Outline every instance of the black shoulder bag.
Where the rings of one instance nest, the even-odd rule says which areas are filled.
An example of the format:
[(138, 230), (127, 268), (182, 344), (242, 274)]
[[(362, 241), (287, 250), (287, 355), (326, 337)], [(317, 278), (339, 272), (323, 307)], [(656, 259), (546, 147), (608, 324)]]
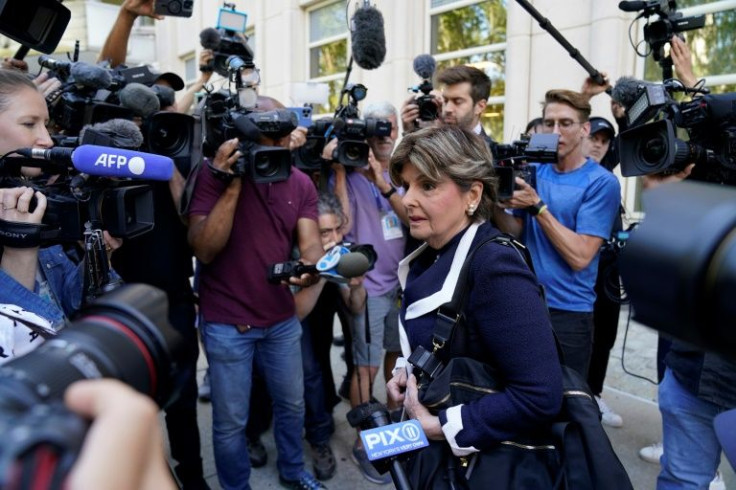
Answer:
[[(433, 440), (429, 447), (413, 455), (406, 464), (412, 488), (453, 489), (482, 489), (493, 488), (524, 489), (585, 489), (622, 490), (633, 489), (627, 473), (616, 455), (600, 422), (600, 411), (586, 383), (578, 373), (563, 364), (563, 401), (561, 410), (548, 429), (537, 437), (502, 442), (465, 458), (454, 457), (447, 442)], [(469, 403), (489, 393), (503, 390), (493, 367), (479, 360), (483, 358), (477, 348), (480, 344), (477, 333), (469, 331), (463, 315), (467, 293), (468, 273), (473, 256), (479, 248), (490, 242), (514, 248), (533, 272), (530, 255), (525, 247), (509, 236), (501, 234), (487, 239), (472, 249), (464, 261), (452, 300), (439, 308), (433, 334), (433, 353), (428, 352), (420, 346), (408, 357), (418, 378), (419, 401), (433, 413), (456, 405)], [(540, 295), (544, 296), (540, 285)]]

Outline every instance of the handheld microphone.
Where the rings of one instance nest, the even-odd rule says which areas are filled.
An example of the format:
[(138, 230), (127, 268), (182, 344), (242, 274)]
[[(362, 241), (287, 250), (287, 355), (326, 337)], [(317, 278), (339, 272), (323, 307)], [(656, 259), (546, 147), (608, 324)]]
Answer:
[(137, 115), (143, 117), (147, 117), (160, 110), (160, 104), (159, 99), (155, 92), (150, 88), (140, 83), (129, 83), (120, 91), (118, 97), (122, 106), (131, 110)]
[(413, 69), (416, 74), (421, 78), (426, 80), (431, 79), (435, 71), (436, 67), (436, 61), (431, 55), (427, 54), (421, 54), (414, 58), (413, 63)]
[(333, 248), (314, 265), (306, 265), (299, 261), (293, 261), (274, 264), (269, 267), (268, 282), (276, 284), (291, 277), (297, 277), (306, 273), (317, 273), (329, 280), (345, 283), (350, 278), (362, 275), (372, 269), (374, 262), (369, 255), (361, 251), (352, 251), (344, 246), (338, 245)]
[(129, 150), (93, 145), (82, 145), (76, 148), (53, 148), (49, 149), (29, 148), (17, 150), (18, 154), (28, 157), (59, 162), (70, 162), (77, 171), (94, 176), (114, 178), (127, 178), (151, 180), (168, 181), (173, 174), (174, 163), (172, 159), (164, 156)]
[(386, 53), (386, 42), (384, 30), (384, 22), (382, 14), (375, 7), (367, 5), (357, 9), (351, 21), (352, 25), (351, 33), (352, 51), (353, 58), (358, 66), (367, 70), (371, 70), (379, 67), (384, 60)]
[(112, 76), (109, 71), (104, 68), (81, 62), (72, 63), (70, 74), (74, 82), (83, 86), (95, 89), (106, 89), (110, 87), (112, 83)]

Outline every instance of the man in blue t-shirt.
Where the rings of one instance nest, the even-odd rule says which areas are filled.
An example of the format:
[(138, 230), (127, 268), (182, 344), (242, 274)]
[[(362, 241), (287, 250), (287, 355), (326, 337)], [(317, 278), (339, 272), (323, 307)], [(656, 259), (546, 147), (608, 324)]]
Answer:
[[(566, 363), (586, 377), (592, 349), (594, 291), (599, 250), (604, 241), (609, 238), (620, 201), (620, 186), (615, 176), (584, 155), (583, 142), (590, 132), (589, 116), (591, 109), (586, 97), (577, 92), (565, 90), (549, 90), (545, 96), (543, 112), (543, 132), (559, 134), (558, 159), (555, 165), (537, 165), (536, 189), (517, 177), (517, 188), (511, 198), (503, 202), (494, 214), (494, 219), (502, 230), (521, 237), (531, 252), (538, 278), (545, 288), (553, 326), (561, 344)], [(507, 213), (503, 208), (514, 210), (512, 214)]]

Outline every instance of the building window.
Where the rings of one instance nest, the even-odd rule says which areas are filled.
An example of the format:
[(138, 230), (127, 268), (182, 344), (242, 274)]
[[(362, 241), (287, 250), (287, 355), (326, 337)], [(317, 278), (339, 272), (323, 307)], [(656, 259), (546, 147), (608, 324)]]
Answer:
[(199, 76), (199, 72), (198, 61), (193, 52), (183, 58), (184, 68), (184, 80), (186, 85), (188, 86), (197, 80)]
[(315, 107), (315, 113), (333, 113), (339, 104), (340, 91), (347, 66), (348, 58), (348, 29), (346, 17), (346, 0), (339, 0), (309, 11), (309, 76), (311, 82), (323, 82), (329, 84), (329, 94), (328, 105)]
[(430, 0), (430, 49), (437, 62), (437, 72), (451, 65), (466, 64), (483, 70), (491, 79), (492, 85), (488, 106), (482, 117), (482, 123), (486, 131), (497, 139), (502, 139), (505, 95), (505, 63), (507, 0)]

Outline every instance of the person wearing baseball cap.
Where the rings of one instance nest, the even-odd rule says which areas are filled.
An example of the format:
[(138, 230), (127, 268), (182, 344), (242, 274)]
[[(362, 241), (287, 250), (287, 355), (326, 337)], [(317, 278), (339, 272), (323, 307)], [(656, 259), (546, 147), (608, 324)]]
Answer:
[(604, 158), (608, 152), (615, 135), (615, 130), (612, 124), (604, 118), (600, 117), (592, 117), (589, 119), (590, 125), (590, 132), (584, 143), (584, 150), (585, 154), (597, 162), (602, 163)]
[(185, 83), (180, 76), (172, 72), (156, 73), (154, 72), (155, 77), (154, 84), (164, 85), (169, 87), (175, 91), (180, 91), (185, 87)]

